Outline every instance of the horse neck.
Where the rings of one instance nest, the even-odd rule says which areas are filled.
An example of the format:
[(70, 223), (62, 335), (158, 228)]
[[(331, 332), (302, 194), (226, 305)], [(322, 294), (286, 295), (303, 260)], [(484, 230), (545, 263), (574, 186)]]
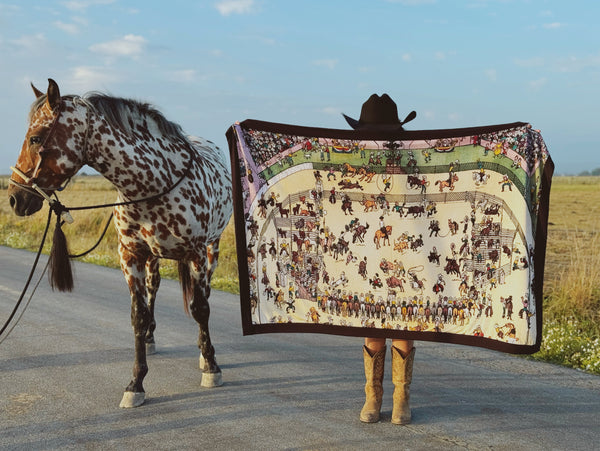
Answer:
[(90, 122), (90, 140), (88, 144), (87, 159), (87, 164), (104, 176), (114, 185), (122, 196), (128, 199), (137, 198), (157, 194), (166, 190), (175, 183), (183, 174), (186, 164), (183, 159), (190, 156), (188, 148), (182, 149), (184, 143), (175, 143), (173, 139), (161, 135), (159, 131), (153, 127), (143, 133), (137, 131), (136, 125), (131, 126), (135, 131), (130, 134), (113, 127), (101, 117), (96, 115)]

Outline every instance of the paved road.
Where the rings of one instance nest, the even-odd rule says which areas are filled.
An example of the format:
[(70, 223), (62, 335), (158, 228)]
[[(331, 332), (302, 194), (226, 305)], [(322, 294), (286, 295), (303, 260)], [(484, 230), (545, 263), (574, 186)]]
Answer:
[[(184, 314), (177, 281), (163, 281), (157, 309), (159, 352), (149, 358), (150, 372), (146, 378), (147, 404), (131, 411), (117, 408), (123, 391), (130, 378), (133, 357), (128, 296), (121, 272), (80, 263), (76, 264), (76, 288), (73, 294), (51, 292), (45, 278), (18, 326), (0, 346), (0, 449), (205, 449), (242, 450), (307, 449), (497, 449), (501, 450), (600, 449), (600, 377), (479, 348), (418, 342), (412, 389), (413, 424), (404, 427), (390, 424), (392, 386), (387, 362), (382, 422), (371, 425), (362, 424), (357, 417), (363, 401), (361, 339), (312, 334), (277, 334), (242, 337), (237, 297), (223, 292), (213, 292), (211, 326), (219, 363), (223, 370), (224, 387), (212, 389), (200, 388), (196, 324)], [(21, 289), (34, 256), (30, 253), (0, 247), (0, 319), (3, 323)]]

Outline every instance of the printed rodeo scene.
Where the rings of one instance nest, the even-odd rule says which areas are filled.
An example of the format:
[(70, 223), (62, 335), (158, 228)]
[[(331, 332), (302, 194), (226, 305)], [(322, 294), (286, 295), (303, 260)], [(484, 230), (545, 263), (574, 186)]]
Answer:
[[(296, 323), (461, 334), (526, 345), (535, 342), (535, 302), (529, 289), (533, 276), (533, 249), (526, 246), (533, 241), (536, 196), (535, 187), (524, 187), (516, 173), (525, 173), (523, 157), (506, 137), (474, 137), (423, 143), (421, 148), (405, 149), (406, 143), (351, 143), (247, 131), (242, 156), (247, 232), (247, 251), (253, 323)], [(527, 218), (522, 225), (516, 218)]]

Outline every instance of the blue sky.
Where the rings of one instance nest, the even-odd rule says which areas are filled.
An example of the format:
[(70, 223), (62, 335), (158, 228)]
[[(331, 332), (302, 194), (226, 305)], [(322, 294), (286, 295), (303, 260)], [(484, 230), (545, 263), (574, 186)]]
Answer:
[(349, 128), (340, 113), (359, 118), (361, 104), (373, 93), (388, 93), (397, 103), (401, 119), (414, 108), (419, 116), (406, 129), (448, 128), (525, 121), (542, 131), (559, 175), (600, 167), (600, 153), (596, 141), (600, 107), (600, 2), (540, 0), (271, 0), (153, 1), (96, 0), (0, 1), (0, 128), (3, 137), (0, 152), (0, 173), (8, 173), (20, 149), (26, 128), (26, 117), (33, 98), (30, 81), (45, 92), (48, 78), (56, 79), (63, 94), (82, 94), (91, 90), (150, 102), (189, 133), (205, 137), (226, 148), (225, 131), (233, 122), (247, 118), (320, 127)]

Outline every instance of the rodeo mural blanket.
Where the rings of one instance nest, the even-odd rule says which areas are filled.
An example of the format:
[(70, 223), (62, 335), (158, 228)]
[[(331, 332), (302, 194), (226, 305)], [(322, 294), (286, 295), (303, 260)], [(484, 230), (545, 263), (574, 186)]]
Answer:
[(553, 165), (540, 133), (524, 122), (464, 129), (382, 132), (312, 128), (250, 120), (234, 124), (227, 132), (232, 164), (243, 334), (275, 332), (303, 332), (436, 341), (485, 347), (512, 353), (533, 353), (539, 349), (541, 336), (542, 292), (549, 194)]

